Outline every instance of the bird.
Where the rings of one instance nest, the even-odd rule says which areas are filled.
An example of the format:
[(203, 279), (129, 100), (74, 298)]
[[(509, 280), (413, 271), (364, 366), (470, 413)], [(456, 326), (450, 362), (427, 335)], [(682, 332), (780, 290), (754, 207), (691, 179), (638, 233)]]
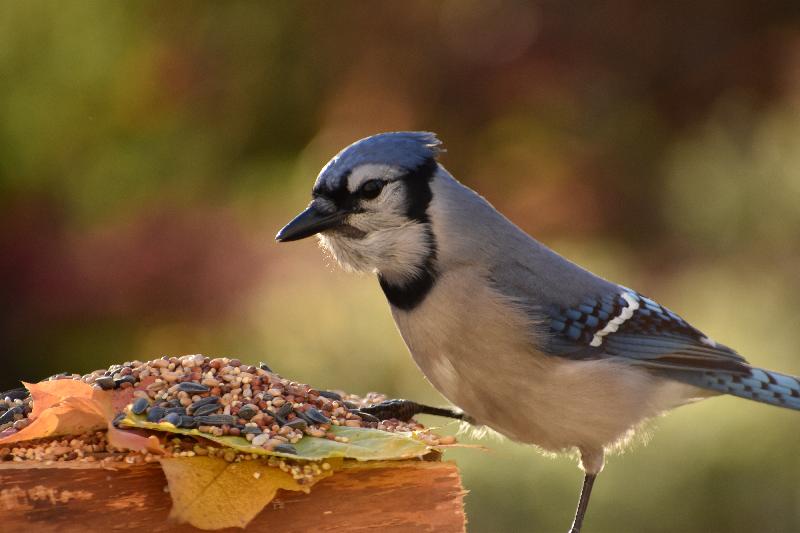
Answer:
[(800, 382), (797, 377), (752, 366), (742, 355), (702, 333), (677, 314), (641, 293), (607, 280), (571, 262), (524, 232), (473, 190), (457, 181), (438, 160), (443, 146), (434, 132), (384, 132), (358, 140), (335, 155), (321, 170), (313, 186), (311, 204), (275, 235), (280, 243), (317, 236), (321, 245), (344, 270), (374, 274), (388, 302), (395, 324), (417, 366), (434, 387), (474, 423), (490, 428), (510, 439), (549, 452), (578, 453), (584, 476), (570, 533), (580, 533), (596, 477), (603, 469), (607, 452), (625, 445), (645, 422), (681, 405), (724, 394), (800, 411)]

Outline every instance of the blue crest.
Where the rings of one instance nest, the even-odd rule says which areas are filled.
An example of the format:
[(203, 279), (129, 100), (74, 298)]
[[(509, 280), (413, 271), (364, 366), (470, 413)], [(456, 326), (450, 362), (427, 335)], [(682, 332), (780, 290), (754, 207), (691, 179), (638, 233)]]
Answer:
[(350, 145), (337, 154), (321, 171), (316, 181), (314, 189), (324, 188), (330, 190), (335, 190), (344, 186), (343, 182), (353, 169), (364, 164), (381, 164), (395, 166), (411, 171), (437, 156), (439, 152), (441, 143), (433, 132), (387, 132), (364, 138)]

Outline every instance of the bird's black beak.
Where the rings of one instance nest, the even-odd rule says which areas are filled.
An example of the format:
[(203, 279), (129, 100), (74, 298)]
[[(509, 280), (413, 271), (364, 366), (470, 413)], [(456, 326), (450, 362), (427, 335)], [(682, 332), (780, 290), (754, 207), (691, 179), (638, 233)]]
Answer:
[(298, 215), (284, 227), (280, 230), (276, 236), (277, 242), (288, 242), (303, 239), (341, 224), (347, 214), (345, 211), (337, 211), (330, 213), (323, 213), (312, 203), (307, 209)]

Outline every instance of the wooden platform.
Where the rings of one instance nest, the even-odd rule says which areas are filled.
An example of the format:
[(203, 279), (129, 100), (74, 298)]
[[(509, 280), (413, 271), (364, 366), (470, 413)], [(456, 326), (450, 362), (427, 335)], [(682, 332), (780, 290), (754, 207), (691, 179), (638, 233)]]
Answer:
[[(331, 477), (320, 481), (309, 494), (280, 491), (275, 499), (253, 520), (245, 531), (258, 532), (304, 533), (314, 531), (356, 531), (456, 533), (466, 531), (463, 504), (464, 493), (456, 465), (448, 462), (402, 461), (375, 463), (351, 463)], [(49, 466), (26, 463), (1, 463), (0, 468), (0, 522), (2, 530), (23, 533), (115, 531), (196, 532), (194, 527), (170, 523), (167, 518), (171, 505), (166, 480), (159, 465), (121, 466), (111, 471), (91, 463), (55, 463)]]

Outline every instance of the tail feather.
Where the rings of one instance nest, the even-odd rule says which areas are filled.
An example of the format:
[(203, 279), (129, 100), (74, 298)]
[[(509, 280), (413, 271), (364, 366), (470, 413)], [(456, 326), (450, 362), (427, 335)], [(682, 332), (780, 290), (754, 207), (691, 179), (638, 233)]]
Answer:
[(760, 368), (750, 368), (749, 374), (731, 373), (722, 371), (690, 372), (671, 373), (671, 378), (703, 388), (747, 399), (795, 410), (800, 410), (800, 378)]

